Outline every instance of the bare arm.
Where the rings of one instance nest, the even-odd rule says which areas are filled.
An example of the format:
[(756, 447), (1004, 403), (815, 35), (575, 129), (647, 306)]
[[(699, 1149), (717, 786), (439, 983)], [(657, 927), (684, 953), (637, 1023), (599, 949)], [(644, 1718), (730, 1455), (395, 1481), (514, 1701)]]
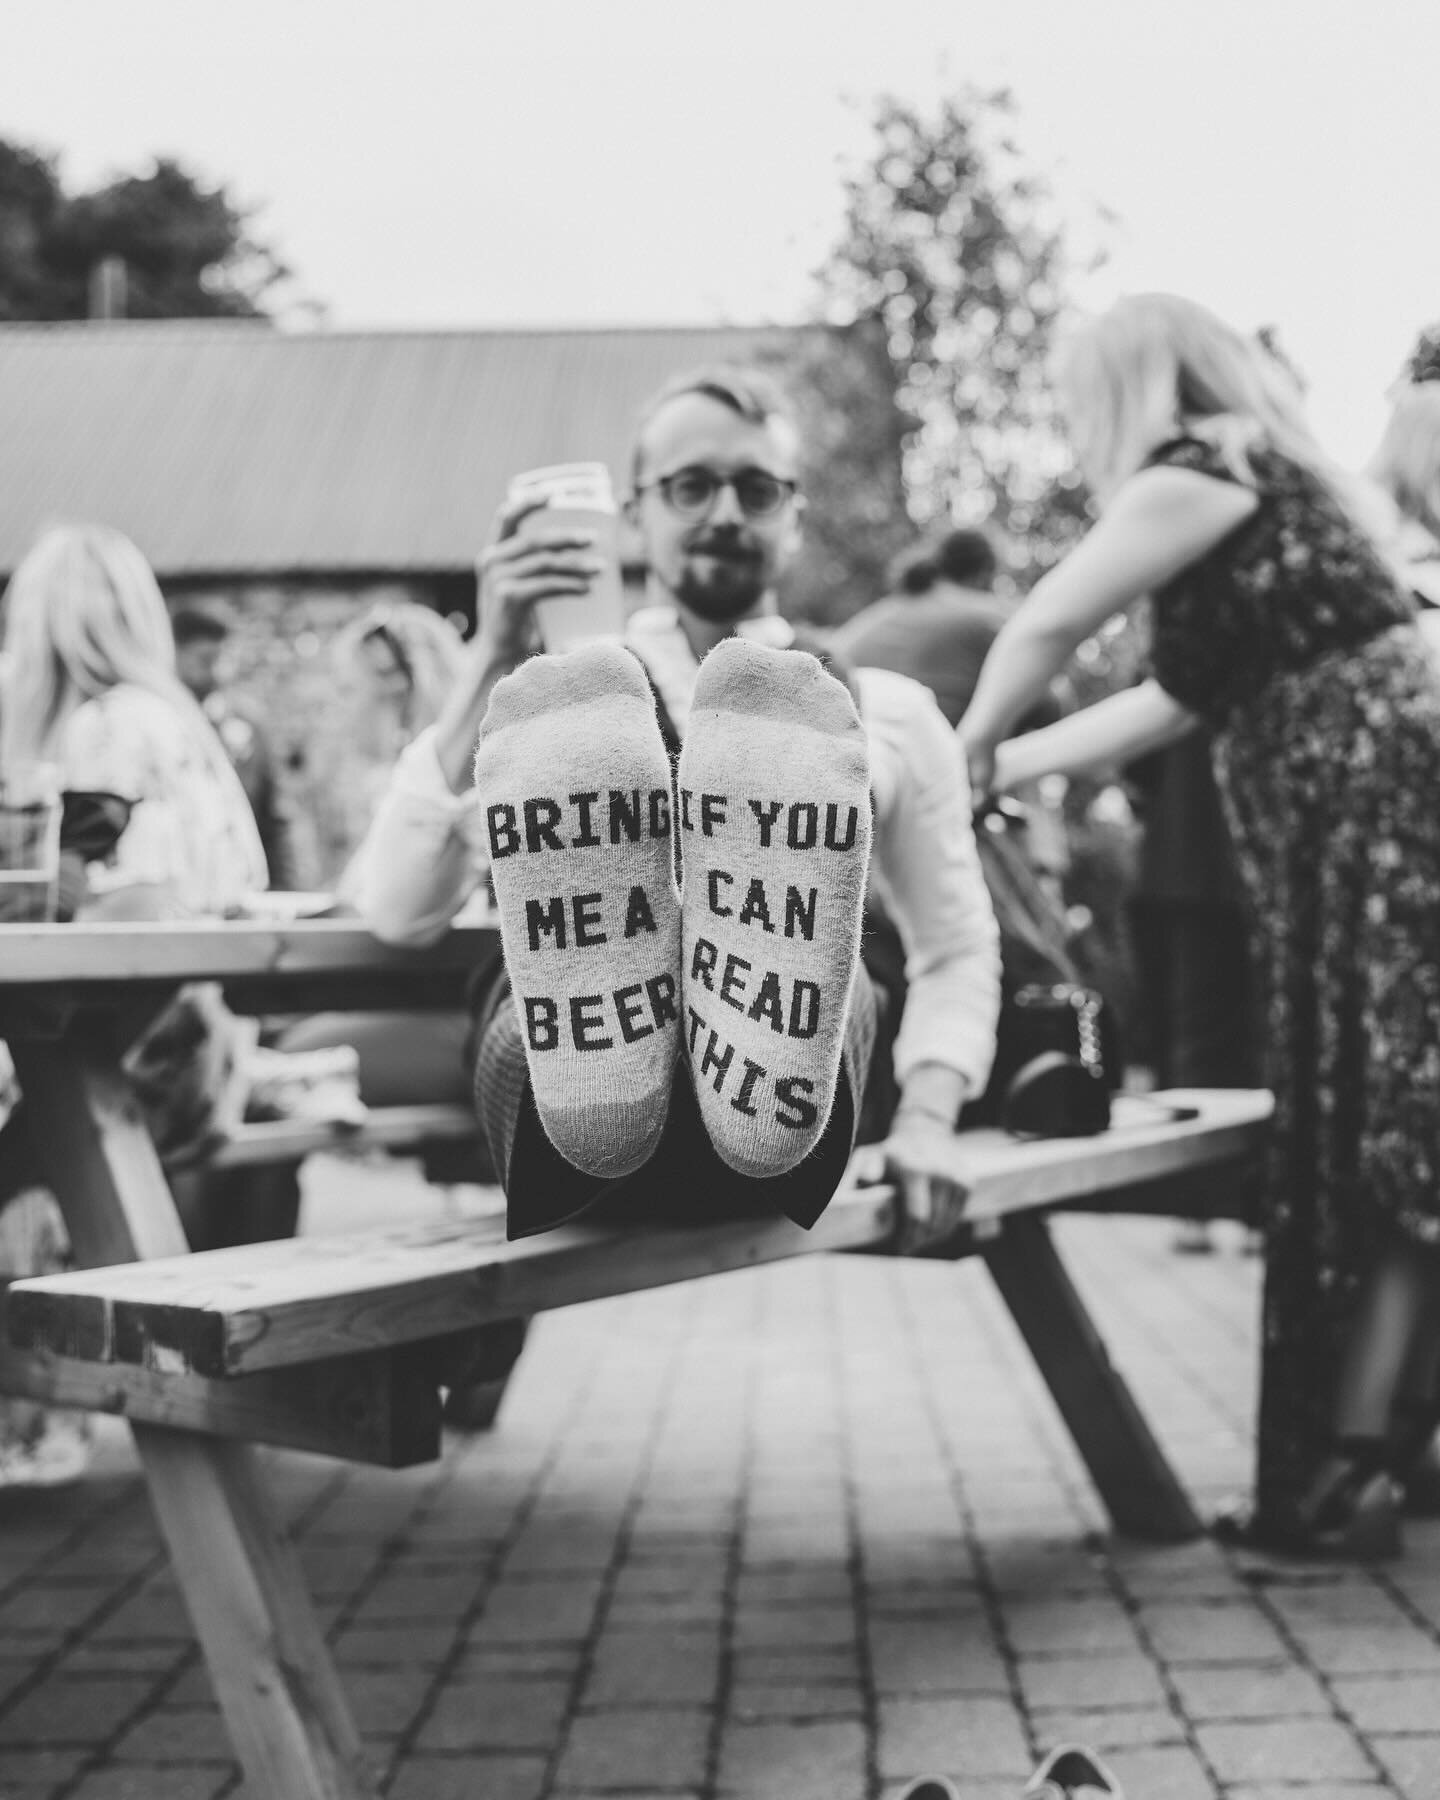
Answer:
[(993, 788), (1005, 793), (1048, 774), (1073, 775), (1121, 765), (1180, 740), (1196, 727), (1199, 719), (1152, 680), (1111, 696), (1039, 730), (1003, 742), (995, 751)]
[(977, 796), (990, 791), (995, 748), (1066, 664), (1078, 646), (1104, 622), (1199, 560), (1254, 512), (1259, 498), (1249, 489), (1188, 470), (1159, 466), (1140, 471), (1123, 486), (1094, 528), (1064, 562), (1046, 576), (999, 633), (987, 657), (970, 706), (959, 728)]

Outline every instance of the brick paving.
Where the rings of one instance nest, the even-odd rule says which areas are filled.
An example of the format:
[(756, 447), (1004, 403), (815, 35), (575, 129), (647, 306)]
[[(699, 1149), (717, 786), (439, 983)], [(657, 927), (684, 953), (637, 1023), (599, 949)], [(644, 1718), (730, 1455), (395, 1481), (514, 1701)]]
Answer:
[[(969, 1800), (1013, 1800), (1038, 1753), (1070, 1737), (1100, 1746), (1135, 1800), (1440, 1800), (1440, 1525), (1412, 1524), (1406, 1561), (1381, 1571), (1274, 1566), (1228, 1556), (1209, 1544), (1153, 1549), (1111, 1538), (1082, 1469), (982, 1268), (834, 1257), (578, 1308), (539, 1321), (495, 1432), (454, 1439), (443, 1463), (392, 1475), (289, 1454), (266, 1454), (373, 1757), (392, 1800), (891, 1800), (916, 1772), (948, 1772)], [(218, 1800), (241, 1790), (122, 1428), (104, 1423), (96, 1468), (74, 1491), (42, 1497), (0, 1493), (0, 1794), (31, 1800)], [(1251, 1416), (1258, 1265), (1232, 1246), (1209, 1258), (1173, 1255), (1163, 1222), (1075, 1219), (1059, 1227), (1063, 1246), (1119, 1363), (1203, 1506), (1245, 1485)], [(418, 1203), (405, 1170), (365, 1179), (387, 1206)], [(336, 1195), (355, 1184), (338, 1165), (316, 1178)]]

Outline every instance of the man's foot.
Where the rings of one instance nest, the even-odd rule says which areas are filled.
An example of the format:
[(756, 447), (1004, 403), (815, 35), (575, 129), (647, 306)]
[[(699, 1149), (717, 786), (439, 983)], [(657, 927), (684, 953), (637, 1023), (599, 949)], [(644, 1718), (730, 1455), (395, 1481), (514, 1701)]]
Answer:
[(474, 771), (487, 832), (506, 963), (526, 1049), (536, 1107), (549, 1139), (568, 1162), (590, 1176), (618, 1179), (646, 1163), (663, 1132), (679, 1042), (679, 906), (673, 878), (670, 772), (650, 690), (637, 659), (615, 644), (596, 644), (563, 656), (536, 656), (496, 686), (481, 730)]
[(867, 738), (848, 692), (810, 656), (729, 638), (712, 650), (701, 665), (678, 776), (684, 891), (682, 934), (685, 1044), (703, 1121), (722, 1160), (746, 1177), (783, 1175), (810, 1153), (827, 1124), (837, 1085), (851, 983), (855, 979), (871, 832)]
[(959, 1791), (946, 1777), (923, 1777), (913, 1782), (900, 1793), (897, 1800), (962, 1800)]

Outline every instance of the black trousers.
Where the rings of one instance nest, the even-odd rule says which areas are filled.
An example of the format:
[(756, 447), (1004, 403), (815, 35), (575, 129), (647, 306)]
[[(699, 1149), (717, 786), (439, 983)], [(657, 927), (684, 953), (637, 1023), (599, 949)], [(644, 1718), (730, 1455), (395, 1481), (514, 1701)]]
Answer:
[(829, 1120), (816, 1147), (786, 1175), (760, 1179), (743, 1177), (723, 1163), (706, 1134), (685, 1061), (677, 1061), (666, 1126), (656, 1151), (642, 1169), (617, 1181), (582, 1173), (562, 1157), (546, 1136), (534, 1103), (519, 1021), (503, 966), (478, 998), (475, 1039), (475, 1096), (477, 1113), (507, 1202), (507, 1237), (520, 1239), (584, 1215), (587, 1221), (698, 1224), (726, 1218), (785, 1215), (807, 1228), (815, 1223), (841, 1182), (853, 1148), (872, 1072), (888, 1065), (888, 1055), (876, 1056), (877, 1035), (894, 1036), (878, 988), (862, 963), (852, 984), (838, 1087)]

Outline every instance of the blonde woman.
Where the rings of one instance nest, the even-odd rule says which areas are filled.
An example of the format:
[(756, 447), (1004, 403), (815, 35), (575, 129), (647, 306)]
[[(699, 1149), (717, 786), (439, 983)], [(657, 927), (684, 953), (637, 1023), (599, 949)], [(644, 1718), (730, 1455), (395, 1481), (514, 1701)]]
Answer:
[[(1413, 1409), (1431, 1397), (1440, 1307), (1440, 767), (1440, 674), (1420, 643), (1411, 601), (1363, 524), (1351, 487), (1316, 446), (1294, 387), (1254, 343), (1191, 301), (1149, 294), (1124, 300), (1074, 332), (1056, 367), (1062, 405), (1101, 515), (1084, 542), (1042, 581), (997, 638), (960, 731), (979, 792), (1053, 771), (1112, 765), (1178, 739), (1202, 722), (1214, 731), (1214, 761), (1252, 911), (1267, 1003), (1264, 1048), (1278, 1109), (1263, 1204), (1267, 1262), (1256, 1511), (1229, 1531), (1278, 1550), (1378, 1555), (1398, 1548), (1397, 1493), (1388, 1470), (1413, 1438)], [(1153, 598), (1152, 679), (1022, 740), (1002, 741), (1086, 636), (1145, 594)]]
[[(41, 761), (57, 764), (66, 789), (119, 795), (131, 804), (128, 822), (109, 854), (86, 869), (89, 908), (103, 915), (141, 917), (223, 911), (266, 880), (265, 861), (248, 803), (221, 744), (178, 677), (168, 615), (154, 576), (138, 548), (120, 533), (92, 526), (65, 526), (47, 531), (16, 569), (6, 592), (0, 674), (0, 768)], [(62, 1266), (66, 1238), (25, 1118), (23, 1100), (0, 1128), (0, 1275), (33, 1274)], [(87, 1436), (81, 1417), (8, 1400), (0, 1406), (0, 1485), (53, 1485), (77, 1477), (86, 1465)], [(159, 1141), (174, 1151), (190, 1140), (203, 1109), (200, 1087), (208, 1071), (226, 1065), (223, 1045), (205, 1060), (193, 1052), (181, 1071), (157, 1049), (162, 1032), (145, 1041), (156, 1077), (145, 1103)], [(194, 995), (189, 1004), (213, 1018), (219, 992)]]
[(92, 893), (145, 889), (156, 904), (199, 914), (223, 912), (266, 881), (265, 859), (251, 809), (221, 742), (175, 671), (175, 650), (167, 609), (152, 571), (138, 548), (118, 530), (73, 524), (46, 531), (16, 569), (5, 595), (4, 684), (0, 699), (0, 766), (38, 760), (59, 764), (65, 789), (115, 792), (134, 804), (111, 859), (90, 871)]

